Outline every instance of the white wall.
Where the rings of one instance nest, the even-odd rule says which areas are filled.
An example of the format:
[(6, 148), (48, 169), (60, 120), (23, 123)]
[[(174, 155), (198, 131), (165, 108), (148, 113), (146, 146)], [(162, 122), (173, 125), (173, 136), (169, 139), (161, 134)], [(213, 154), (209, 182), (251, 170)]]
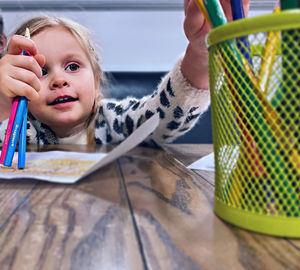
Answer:
[[(166, 71), (170, 69), (178, 57), (184, 52), (187, 42), (183, 30), (183, 24), (184, 16), (183, 11), (165, 11), (86, 11), (61, 12), (47, 12), (47, 14), (52, 14), (67, 17), (73, 19), (91, 29), (94, 34), (95, 43), (101, 46), (100, 52), (102, 56), (102, 65), (105, 71)], [(33, 16), (44, 14), (40, 12), (24, 12), (16, 11), (14, 12), (2, 11), (5, 25), (4, 30), (7, 35), (10, 35), (21, 22)], [(252, 16), (270, 12), (266, 10), (258, 11), (250, 12), (249, 16)]]

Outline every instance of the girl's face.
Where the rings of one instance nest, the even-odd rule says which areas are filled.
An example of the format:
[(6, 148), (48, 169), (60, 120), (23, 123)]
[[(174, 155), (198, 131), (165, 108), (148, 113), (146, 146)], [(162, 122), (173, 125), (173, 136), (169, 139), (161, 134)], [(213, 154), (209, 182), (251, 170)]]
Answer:
[(47, 28), (31, 38), (36, 44), (38, 52), (46, 57), (46, 63), (43, 69), (43, 77), (40, 79), (41, 87), (38, 100), (29, 102), (29, 110), (37, 120), (47, 125), (60, 137), (65, 137), (76, 133), (83, 129), (86, 121), (90, 115), (94, 104), (96, 90), (93, 70), (84, 50), (70, 32), (61, 26), (54, 26), (56, 27)]

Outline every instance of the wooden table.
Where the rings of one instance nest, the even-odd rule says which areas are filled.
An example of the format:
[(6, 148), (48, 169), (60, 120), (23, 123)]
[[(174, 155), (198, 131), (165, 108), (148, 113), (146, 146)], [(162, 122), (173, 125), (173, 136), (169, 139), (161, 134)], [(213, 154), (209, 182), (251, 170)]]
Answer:
[[(165, 151), (146, 148), (136, 148), (125, 156), (87, 177), (75, 185), (54, 184), (27, 179), (10, 181), (0, 179), (0, 270), (75, 269), (85, 270), (98, 269), (146, 269), (161, 270), (176, 269), (180, 270), (201, 269), (235, 270), (240, 269), (300, 269), (300, 240), (278, 238), (245, 231), (222, 221), (213, 213), (214, 175), (208, 172), (189, 170), (184, 166), (212, 151), (212, 145), (166, 145)], [(44, 150), (96, 151), (87, 147), (69, 146), (49, 146)], [(101, 152), (106, 149), (95, 149)]]

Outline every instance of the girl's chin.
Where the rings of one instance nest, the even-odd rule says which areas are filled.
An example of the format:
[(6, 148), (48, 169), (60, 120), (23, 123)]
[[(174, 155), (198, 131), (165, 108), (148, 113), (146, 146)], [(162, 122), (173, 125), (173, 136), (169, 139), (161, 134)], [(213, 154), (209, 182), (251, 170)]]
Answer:
[(71, 113), (60, 113), (62, 114), (55, 113), (50, 114), (44, 115), (39, 115), (42, 117), (38, 117), (34, 116), (39, 122), (43, 123), (51, 128), (56, 134), (67, 133), (73, 133), (73, 129), (74, 130), (84, 129), (86, 121), (87, 121), (88, 117), (88, 115), (82, 115)]
[(55, 133), (63, 133), (61, 132), (68, 133), (74, 133), (74, 130), (84, 129), (84, 128), (86, 121), (85, 119), (81, 119), (73, 117), (62, 117), (60, 118), (52, 119), (46, 123)]

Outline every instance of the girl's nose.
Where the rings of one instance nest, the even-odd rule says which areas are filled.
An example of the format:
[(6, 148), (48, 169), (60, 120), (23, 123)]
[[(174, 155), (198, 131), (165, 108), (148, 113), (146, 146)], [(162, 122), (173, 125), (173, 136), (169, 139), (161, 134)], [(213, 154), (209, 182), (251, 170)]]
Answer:
[(59, 78), (57, 78), (51, 81), (50, 85), (50, 89), (54, 90), (58, 88), (62, 88), (67, 87), (70, 85), (68, 81), (65, 79), (61, 77)]

